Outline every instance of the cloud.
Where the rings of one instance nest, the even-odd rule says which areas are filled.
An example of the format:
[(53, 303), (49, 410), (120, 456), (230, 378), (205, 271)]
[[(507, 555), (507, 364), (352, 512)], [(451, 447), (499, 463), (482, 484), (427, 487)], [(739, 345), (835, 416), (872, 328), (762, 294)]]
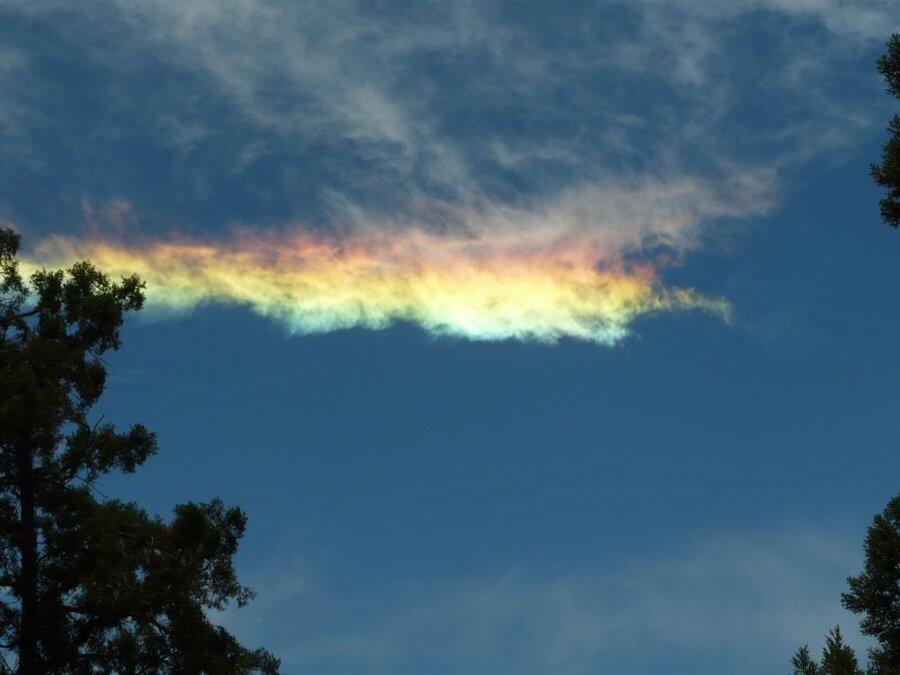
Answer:
[[(25, 68), (25, 58), (16, 50), (5, 48), (0, 51), (0, 88), (5, 89), (11, 88), (10, 81), (14, 79), (15, 75)], [(4, 134), (15, 134), (22, 114), (21, 105), (13, 98), (5, 98), (0, 109), (0, 128)]]
[(775, 531), (721, 535), (683, 544), (677, 552), (661, 557), (611, 559), (599, 565), (560, 576), (520, 566), (478, 578), (429, 580), (386, 591), (372, 589), (345, 599), (296, 554), (255, 573), (259, 603), (221, 618), (245, 640), (263, 642), (280, 653), (289, 668), (326, 673), (407, 672), (545, 674), (615, 672), (627, 669), (637, 672), (729, 672), (735, 675), (786, 670), (793, 650), (806, 643), (816, 650), (826, 630), (839, 620), (855, 647), (865, 650), (854, 619), (840, 608), (839, 597), (846, 575), (860, 566), (857, 540), (830, 530), (790, 527)]
[[(858, 139), (860, 118), (871, 112), (869, 101), (854, 101), (852, 87), (845, 86), (840, 101), (830, 94), (841, 65), (870, 49), (894, 21), (888, 1), (744, 0), (737, 2), (646, 0), (576, 4), (572, 11), (535, 14), (515, 3), (425, 2), (411, 6), (339, 0), (331, 3), (200, 0), (88, 0), (77, 7), (55, 0), (5, 1), (0, 6), (58, 32), (63, 43), (76, 46), (88, 72), (98, 74), (106, 91), (99, 105), (116, 110), (104, 122), (159, 137), (157, 142), (180, 154), (192, 172), (222, 172), (223, 160), (259, 193), (277, 193), (284, 201), (297, 180), (315, 180), (314, 199), (326, 210), (349, 201), (365, 211), (395, 214), (420, 198), (458, 203), (480, 198), (507, 201), (538, 193), (548, 196), (617, 171), (632, 175), (696, 171), (701, 165), (714, 176), (724, 163), (783, 167), (795, 156), (807, 161), (811, 142), (823, 154), (849, 134)], [(148, 69), (164, 86), (161, 98), (135, 83), (135, 76)], [(289, 170), (281, 186), (272, 174)], [(805, 127), (786, 141), (784, 131)], [(785, 73), (804, 73), (799, 81)]]
[[(53, 169), (74, 204), (100, 190), (101, 200), (130, 201), (158, 223), (170, 218), (179, 236), (146, 235), (140, 240), (60, 237), (38, 245), (33, 262), (66, 262), (77, 256), (93, 257), (115, 274), (130, 266), (146, 276), (155, 305), (183, 311), (211, 301), (244, 304), (300, 333), (413, 320), (431, 332), (476, 338), (556, 340), (568, 336), (610, 344), (625, 335), (634, 319), (654, 311), (701, 307), (721, 313), (724, 304), (688, 289), (666, 289), (661, 273), (712, 238), (730, 236), (721, 223), (770, 212), (792, 167), (854, 143), (868, 128), (871, 114), (866, 82), (844, 87), (842, 67), (873, 47), (878, 26), (890, 25), (889, 6), (881, 2), (746, 0), (732, 4), (705, 0), (584, 3), (566, 12), (535, 12), (517, 3), (394, 3), (131, 0), (86, 0), (75, 5), (57, 0), (0, 0), (8, 22), (17, 82), (27, 73), (46, 93), (22, 102), (62, 128), (40, 135), (28, 126), (31, 115), (15, 114), (17, 123), (44, 162), (24, 174), (15, 152), (0, 160), (0, 179), (8, 175), (11, 185), (56, 185), (39, 172)], [(229, 234), (235, 223), (259, 223), (255, 233)], [(838, 83), (845, 94), (838, 99), (828, 94)], [(59, 62), (77, 65), (76, 77)]]
[[(453, 232), (433, 233), (412, 223), (379, 223), (365, 218), (339, 236), (314, 235), (303, 228), (275, 231), (245, 228), (224, 239), (138, 238), (130, 242), (122, 234), (123, 224), (133, 220), (123, 203), (114, 203), (102, 213), (119, 231), (118, 237), (52, 237), (40, 242), (22, 264), (25, 271), (87, 259), (115, 277), (135, 273), (148, 283), (148, 298), (154, 308), (182, 312), (207, 303), (239, 304), (282, 322), (293, 333), (316, 333), (356, 327), (380, 330), (400, 320), (415, 323), (431, 333), (480, 340), (533, 340), (551, 343), (566, 337), (610, 345), (625, 337), (633, 320), (648, 313), (698, 308), (727, 317), (727, 302), (704, 297), (691, 289), (664, 288), (658, 271), (700, 244), (702, 224), (709, 219), (763, 212), (768, 207), (771, 176), (763, 172), (734, 176), (717, 184), (684, 177), (668, 181), (612, 182), (573, 189), (554, 201), (515, 208), (491, 203), (452, 211)], [(88, 205), (87, 213), (96, 224), (97, 212)]]
[(32, 156), (31, 141), (33, 126), (36, 121), (43, 122), (40, 115), (35, 109), (34, 104), (38, 96), (39, 85), (29, 81), (30, 69), (29, 59), (25, 51), (8, 46), (0, 46), (0, 104), (0, 148), (14, 154), (20, 164), (26, 166), (34, 162), (36, 158)]
[(856, 39), (884, 41), (886, 37), (899, 24), (892, 0), (857, 0), (853, 2), (846, 2), (842, 0), (743, 0), (733, 3), (716, 3), (708, 0), (699, 1), (720, 11), (728, 11), (728, 6), (744, 10), (763, 9), (791, 16), (809, 19), (819, 22), (830, 31), (840, 36)]

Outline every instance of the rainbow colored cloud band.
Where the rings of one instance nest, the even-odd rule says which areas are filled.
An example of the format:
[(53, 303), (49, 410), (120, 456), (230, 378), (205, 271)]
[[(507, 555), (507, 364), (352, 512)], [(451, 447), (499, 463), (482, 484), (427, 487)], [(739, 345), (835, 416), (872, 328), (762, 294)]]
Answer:
[(418, 232), (386, 235), (360, 235), (333, 241), (303, 233), (253, 233), (218, 242), (161, 241), (126, 244), (54, 236), (43, 241), (23, 263), (25, 273), (43, 266), (63, 266), (85, 258), (113, 276), (136, 273), (146, 281), (149, 306), (164, 310), (185, 311), (207, 303), (246, 305), (258, 314), (279, 320), (295, 333), (318, 333), (356, 327), (379, 330), (399, 321), (415, 323), (430, 333), (479, 340), (531, 340), (551, 343), (565, 337), (612, 345), (628, 333), (628, 325), (639, 315), (665, 310), (702, 309), (726, 316), (728, 308), (724, 301), (708, 299), (689, 289), (662, 289), (653, 266), (612, 263), (590, 245), (563, 241), (548, 248), (535, 249), (513, 238), (451, 238)]

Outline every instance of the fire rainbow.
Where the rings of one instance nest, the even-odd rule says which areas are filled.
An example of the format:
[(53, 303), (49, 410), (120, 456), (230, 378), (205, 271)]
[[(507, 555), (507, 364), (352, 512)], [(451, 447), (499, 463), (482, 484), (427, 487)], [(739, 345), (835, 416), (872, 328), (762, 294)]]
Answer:
[(57, 236), (42, 240), (23, 262), (23, 272), (68, 265), (77, 260), (89, 260), (112, 277), (136, 274), (146, 281), (148, 304), (157, 310), (182, 312), (210, 303), (244, 305), (261, 315), (280, 321), (293, 333), (319, 333), (350, 328), (383, 329), (396, 322), (411, 322), (432, 334), (476, 340), (517, 340), (553, 343), (564, 337), (611, 345), (624, 338), (635, 318), (648, 313), (696, 308), (727, 317), (728, 305), (723, 300), (707, 298), (690, 289), (667, 289), (659, 282), (657, 266), (649, 262), (626, 264), (619, 255), (605, 255), (590, 243), (562, 239), (548, 246), (509, 236), (451, 236), (412, 232), (331, 238), (302, 232), (253, 232), (216, 241), (156, 240), (128, 243)]

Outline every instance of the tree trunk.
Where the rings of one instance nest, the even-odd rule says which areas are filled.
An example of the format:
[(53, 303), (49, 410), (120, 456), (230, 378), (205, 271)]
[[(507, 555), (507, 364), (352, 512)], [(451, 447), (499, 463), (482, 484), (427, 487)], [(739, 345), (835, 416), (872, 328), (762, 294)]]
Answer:
[(18, 650), (20, 675), (31, 675), (39, 673), (37, 647), (37, 542), (35, 508), (33, 455), (30, 448), (24, 445), (16, 451), (21, 527), (21, 537), (19, 545), (21, 560), (21, 568), (19, 582), (19, 591), (21, 595), (21, 612)]

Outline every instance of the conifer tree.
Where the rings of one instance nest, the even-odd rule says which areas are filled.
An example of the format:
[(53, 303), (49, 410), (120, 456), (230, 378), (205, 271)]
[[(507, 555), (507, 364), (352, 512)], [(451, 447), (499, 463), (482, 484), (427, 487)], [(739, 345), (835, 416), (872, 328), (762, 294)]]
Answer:
[[(889, 136), (883, 147), (881, 161), (872, 167), (872, 175), (877, 184), (886, 189), (886, 193), (880, 201), (880, 210), (883, 221), (895, 228), (900, 226), (900, 115), (895, 115), (889, 123), (888, 130)], [(877, 68), (886, 81), (888, 92), (900, 100), (900, 34), (893, 34), (888, 42), (886, 53), (877, 61)]]
[(210, 622), (206, 612), (233, 602), (243, 606), (253, 593), (238, 582), (232, 560), (245, 527), (245, 514), (220, 502), (179, 504), (169, 522), (151, 516), (133, 503), (96, 498), (93, 484), (110, 471), (132, 472), (157, 450), (155, 436), (140, 424), (121, 432), (90, 413), (107, 381), (103, 354), (118, 349), (124, 314), (143, 307), (143, 284), (136, 276), (113, 281), (85, 261), (63, 271), (40, 271), (24, 280), (16, 260), (21, 238), (13, 231), (0, 229), (0, 588), (0, 673), (42, 674), (71, 673), (278, 673), (278, 662), (268, 651), (244, 649), (228, 632)]
[(835, 626), (827, 635), (822, 658), (820, 671), (824, 675), (862, 675), (857, 658), (852, 648), (845, 643), (839, 626)]
[(849, 591), (842, 596), (844, 606), (852, 612), (863, 615), (861, 627), (863, 633), (873, 637), (878, 641), (878, 646), (870, 651), (871, 670), (878, 675), (900, 675), (900, 494), (889, 502), (881, 514), (876, 515), (868, 530), (865, 542), (865, 564), (862, 573), (848, 579)]
[(798, 650), (792, 660), (794, 670), (792, 675), (863, 675), (854, 651), (845, 642), (839, 626), (835, 626), (826, 636), (821, 662), (817, 663), (813, 660), (807, 647), (805, 646)]
[(797, 651), (792, 659), (793, 671), (793, 675), (820, 675), (820, 671), (818, 665), (811, 656), (807, 645)]

